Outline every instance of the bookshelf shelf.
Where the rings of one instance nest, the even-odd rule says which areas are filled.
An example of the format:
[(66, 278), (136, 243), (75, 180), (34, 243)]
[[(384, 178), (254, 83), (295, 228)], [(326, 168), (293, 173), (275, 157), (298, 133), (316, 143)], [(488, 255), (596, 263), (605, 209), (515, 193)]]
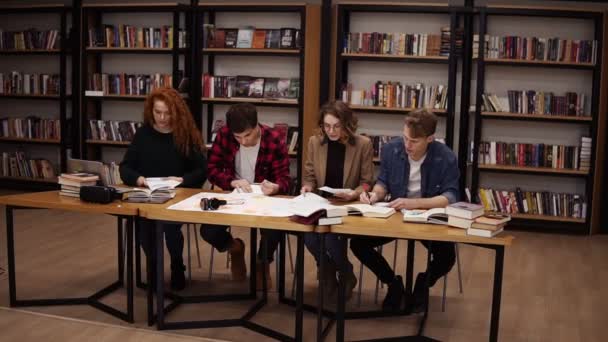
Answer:
[(200, 98), (203, 103), (210, 104), (224, 104), (247, 103), (251, 103), (255, 105), (265, 106), (288, 107), (298, 107), (299, 105), (297, 101), (281, 100), (262, 99), (252, 98), (204, 98)]
[(0, 137), (0, 141), (3, 142), (25, 143), (30, 144), (42, 144), (57, 145), (61, 143), (60, 140), (56, 139), (39, 139), (27, 138), (5, 137)]
[[(27, 95), (9, 94), (11, 95), (0, 94), (0, 98), (9, 99), (22, 99), (43, 100), (61, 100), (61, 99), (60, 95)], [(70, 95), (66, 95), (66, 99), (67, 99), (71, 96)]]
[[(114, 53), (119, 54), (171, 54), (174, 50), (171, 48), (118, 48), (114, 47), (108, 48), (97, 48), (87, 47), (85, 51), (90, 54)], [(190, 50), (187, 48), (177, 48), (179, 54), (187, 53)]]
[(272, 49), (236, 48), (203, 48), (202, 53), (206, 55), (240, 55), (247, 56), (251, 55), (266, 56), (287, 56), (298, 57), (301, 53), (301, 49)]
[(61, 53), (61, 50), (57, 49), (32, 49), (28, 50), (24, 49), (6, 50), (7, 49), (3, 50), (0, 50), (0, 55), (56, 55)]
[(115, 141), (101, 140), (97, 140), (87, 139), (86, 142), (88, 144), (99, 145), (117, 147), (127, 147), (131, 144), (130, 143), (129, 141)]
[(518, 166), (498, 165), (493, 165), (479, 164), (478, 167), (480, 171), (497, 172), (519, 173), (540, 174), (548, 174), (570, 176), (577, 176), (584, 177), (588, 176), (588, 171), (584, 171), (572, 169), (559, 169), (540, 167), (522, 167)]
[(485, 118), (493, 119), (514, 120), (541, 121), (567, 122), (582, 123), (589, 123), (593, 121), (593, 118), (590, 116), (574, 116), (552, 115), (524, 114), (517, 113), (499, 112), (481, 112), (481, 115)]
[[(595, 64), (591, 63), (564, 62), (556, 61), (542, 61), (530, 60), (508, 59), (504, 59), (486, 58), (482, 61), (488, 65), (499, 65), (512, 66), (535, 67), (555, 68), (566, 69), (582, 69), (591, 70), (595, 68)], [(475, 59), (479, 62), (481, 59)]]
[(400, 62), (423, 63), (435, 63), (446, 64), (449, 62), (449, 58), (445, 56), (424, 56), (402, 55), (376, 54), (354, 53), (342, 53), (341, 55), (342, 59), (346, 60), (369, 61), (394, 62)]
[[(419, 109), (417, 108), (402, 108), (390, 107), (372, 106), (350, 105), (349, 106), (353, 111), (373, 112), (377, 113), (394, 114), (406, 114), (410, 112)], [(439, 109), (433, 109), (432, 112), (439, 116), (443, 116), (447, 115), (447, 110)]]
[[(578, 223), (584, 223), (587, 221), (582, 218), (577, 218), (558, 216), (540, 215), (532, 214), (528, 214), (514, 213), (509, 215), (514, 219), (522, 219), (529, 220), (546, 221), (565, 222)], [(486, 212), (492, 214), (498, 214), (495, 212)]]
[(58, 181), (56, 177), (47, 179), (43, 178), (38, 178), (18, 177), (4, 176), (0, 176), (0, 180), (21, 181), (26, 182), (30, 182), (48, 184), (57, 184), (57, 180)]
[(111, 100), (130, 101), (142, 101), (146, 99), (147, 95), (105, 95), (103, 96), (85, 96), (87, 99), (92, 100)]

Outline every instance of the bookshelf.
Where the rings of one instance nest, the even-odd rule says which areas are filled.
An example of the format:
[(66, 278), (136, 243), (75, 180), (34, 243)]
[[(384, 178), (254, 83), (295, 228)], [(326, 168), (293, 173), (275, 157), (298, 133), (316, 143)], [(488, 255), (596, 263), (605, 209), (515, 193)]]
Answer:
[[(200, 124), (208, 143), (211, 143), (212, 131), (216, 119), (224, 119), (224, 114), (230, 105), (244, 102), (254, 104), (258, 109), (258, 120), (270, 126), (277, 123), (286, 123), (290, 126), (297, 127), (298, 135), (297, 151), (288, 155), (296, 163), (292, 165), (292, 177), (296, 180), (294, 190), (299, 188), (307, 139), (313, 134), (319, 107), (319, 85), (320, 13), (320, 6), (300, 3), (287, 4), (279, 3), (201, 3), (195, 9), (195, 26), (200, 28), (195, 34), (193, 50), (195, 65), (192, 79), (197, 80), (194, 97), (201, 101), (193, 101), (194, 115), (200, 118)], [(204, 89), (199, 81), (205, 73), (214, 76), (236, 76), (243, 75), (267, 78), (299, 78), (299, 85), (297, 99), (279, 99), (236, 97), (203, 97)], [(240, 28), (251, 25), (260, 30), (279, 30), (286, 27), (300, 30), (300, 47), (293, 48), (245, 48), (207, 47), (203, 41), (205, 33), (204, 25), (214, 25), (214, 29)], [(242, 68), (246, 63), (251, 63), (252, 67)], [(287, 136), (288, 145), (291, 137)]]
[[(475, 8), (479, 38), (489, 34), (494, 36), (519, 36), (558, 37), (562, 39), (596, 40), (597, 45), (595, 62), (577, 62), (567, 58), (542, 58), (532, 57), (532, 59), (488, 58), (485, 53), (487, 43), (492, 49), (492, 44), (482, 38), (478, 39), (477, 57), (472, 59), (476, 72), (475, 108), (471, 113), (474, 117), (473, 147), (471, 169), (471, 193), (477, 198), (481, 182), (485, 188), (493, 188), (491, 173), (498, 174), (506, 181), (514, 174), (520, 175), (510, 184), (518, 184), (522, 179), (531, 189), (525, 189), (522, 184), (522, 190), (540, 191), (545, 188), (553, 192), (555, 187), (566, 186), (577, 189), (575, 193), (582, 195), (586, 203), (585, 218), (518, 213), (513, 215), (512, 227), (538, 229), (544, 231), (567, 231), (586, 234), (596, 232), (599, 219), (599, 197), (597, 187), (593, 185), (598, 179), (602, 167), (594, 162), (597, 146), (604, 143), (604, 134), (597, 126), (605, 120), (605, 87), (601, 82), (604, 57), (602, 53), (606, 38), (604, 13), (600, 12), (545, 8), (540, 7), (532, 9), (514, 6), (505, 7), (491, 6)], [(558, 169), (543, 167), (481, 164), (479, 152), (484, 133), (489, 137), (496, 133), (501, 125), (507, 129), (499, 135), (520, 143), (545, 143), (542, 139), (552, 139), (546, 144), (563, 144), (556, 141), (558, 134), (552, 131), (564, 132), (561, 141), (580, 141), (578, 134), (592, 138), (590, 169)], [(534, 114), (484, 111), (482, 97), (487, 93), (495, 93), (500, 81), (495, 76), (509, 73), (523, 75), (519, 86), (509, 89), (538, 89), (538, 84), (559, 95), (563, 94), (564, 87), (572, 87), (572, 91), (585, 90), (587, 105), (583, 116), (574, 115)], [(512, 33), (504, 34), (504, 26), (517, 21), (519, 27)], [(555, 82), (548, 73), (564, 78), (564, 82)], [(541, 85), (536, 79), (545, 78), (554, 83)], [(574, 36), (570, 37), (566, 31), (559, 26), (568, 27)], [(541, 136), (533, 135), (539, 131), (544, 132)], [(558, 33), (546, 33), (554, 29)], [(518, 54), (524, 50), (515, 48)], [(461, 131), (461, 139), (467, 139)], [(539, 30), (540, 25), (546, 26)], [(495, 187), (502, 190), (507, 188)]]
[[(459, 59), (456, 46), (455, 32), (460, 29), (461, 8), (440, 4), (358, 3), (341, 3), (335, 6), (334, 19), (335, 23), (334, 42), (331, 47), (334, 58), (331, 69), (332, 96), (336, 99), (342, 99), (343, 84), (350, 84), (358, 89), (368, 89), (377, 81), (408, 84), (420, 82), (429, 85), (441, 84), (447, 86), (446, 109), (431, 109), (439, 118), (437, 133), (451, 148), (454, 143), (454, 128), (457, 70)], [(431, 35), (441, 35), (441, 28), (449, 28), (451, 33), (447, 48), (447, 55), (443, 53), (437, 55), (428, 50), (422, 53), (408, 54), (406, 42), (405, 53), (399, 52), (390, 54), (370, 53), (372, 44), (357, 51), (347, 48), (349, 32), (360, 33), (363, 41), (363, 34), (378, 32), (382, 34), (395, 32), (411, 34), (420, 34)], [(362, 104), (356, 103), (349, 104), (359, 119), (359, 132), (371, 135), (399, 136), (402, 130), (403, 117), (416, 108)], [(379, 158), (374, 158), (374, 163), (379, 164)]]
[[(59, 39), (59, 45), (47, 49), (27, 47), (0, 49), (0, 65), (4, 65), (1, 71), (6, 74), (13, 70), (19, 70), (19, 65), (25, 67), (24, 60), (37, 66), (47, 60), (49, 65), (58, 64), (58, 72), (37, 68), (25, 68), (22, 74), (42, 74), (46, 73), (59, 75), (59, 81), (56, 95), (20, 94), (0, 94), (0, 105), (3, 109), (0, 113), (0, 117), (11, 117), (25, 119), (31, 112), (25, 108), (58, 108), (58, 114), (43, 115), (40, 120), (47, 119), (58, 120), (59, 133), (57, 138), (28, 138), (10, 135), (0, 138), (0, 145), (3, 152), (23, 151), (27, 159), (48, 159), (55, 174), (65, 171), (68, 152), (71, 147), (69, 124), (68, 105), (72, 99), (68, 87), (68, 58), (73, 50), (71, 46), (72, 39), (68, 28), (72, 12), (72, 7), (61, 4), (50, 4), (46, 5), (36, 5), (0, 6), (0, 14), (4, 19), (0, 20), (10, 26), (13, 31), (24, 31), (30, 28), (38, 30), (57, 30), (55, 39)], [(44, 178), (37, 178), (17, 176), (4, 176), (0, 173), (0, 186), (25, 190), (49, 190), (58, 188), (56, 177)], [(6, 24), (0, 24), (0, 28), (7, 29)], [(19, 18), (16, 20), (4, 20), (7, 18)], [(52, 39), (50, 35), (46, 35), (46, 39)], [(72, 30), (76, 29), (72, 23)], [(28, 167), (32, 169), (31, 163)]]
[[(118, 93), (96, 94), (89, 92), (91, 75), (95, 73), (138, 75), (148, 75), (159, 73), (171, 77), (171, 86), (177, 88), (183, 78), (190, 78), (191, 66), (191, 25), (190, 6), (173, 3), (152, 3), (126, 4), (82, 4), (83, 32), (81, 38), (81, 94), (83, 102), (79, 123), (80, 128), (78, 137), (81, 147), (81, 157), (85, 159), (120, 162), (125, 148), (129, 146), (130, 141), (120, 141), (92, 139), (90, 120), (103, 120), (105, 126), (110, 121), (133, 121), (142, 122), (143, 101), (147, 98), (144, 94), (133, 95), (123, 89)], [(182, 95), (188, 100), (192, 95), (190, 86)], [(185, 32), (185, 38), (181, 32)], [(113, 41), (109, 37), (115, 37)]]

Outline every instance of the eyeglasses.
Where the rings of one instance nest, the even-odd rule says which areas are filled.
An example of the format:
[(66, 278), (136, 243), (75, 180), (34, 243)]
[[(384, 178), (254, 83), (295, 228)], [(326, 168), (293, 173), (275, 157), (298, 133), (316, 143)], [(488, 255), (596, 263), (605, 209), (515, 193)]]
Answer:
[(221, 206), (226, 205), (234, 205), (245, 204), (244, 200), (237, 199), (227, 200), (223, 200), (216, 198), (202, 198), (200, 201), (200, 206), (201, 210), (206, 211), (213, 211), (218, 210)]
[(220, 206), (228, 204), (227, 203), (227, 201), (218, 199), (216, 198), (202, 198), (200, 202), (200, 206), (203, 211), (212, 211), (216, 210), (220, 208)]
[(324, 130), (329, 131), (333, 129), (334, 130), (338, 130), (342, 128), (341, 124), (332, 125), (324, 123), (322, 126)]

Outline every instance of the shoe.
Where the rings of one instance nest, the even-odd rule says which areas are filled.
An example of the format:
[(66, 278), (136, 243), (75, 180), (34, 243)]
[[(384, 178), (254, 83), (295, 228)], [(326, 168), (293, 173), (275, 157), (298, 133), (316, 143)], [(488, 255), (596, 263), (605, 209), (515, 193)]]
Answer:
[(345, 300), (348, 302), (352, 296), (355, 288), (357, 284), (357, 279), (355, 275), (351, 270), (350, 272), (348, 272), (343, 275), (344, 279), (343, 280), (345, 284)]
[(261, 262), (257, 262), (256, 267), (256, 287), (259, 291), (263, 290), (263, 278), (265, 275), (266, 279), (266, 288), (267, 290), (271, 290), (273, 288), (272, 284), (272, 280), (270, 272), (270, 266), (269, 264), (265, 264)]
[(247, 276), (247, 269), (245, 259), (245, 246), (242, 240), (238, 238), (234, 240), (233, 246), (229, 249), (231, 264), (230, 262), (232, 279), (236, 281), (242, 281), (246, 280)]
[(319, 274), (323, 279), (323, 299), (325, 304), (337, 303), (337, 298), (338, 282), (336, 276), (336, 266), (331, 262), (327, 262), (323, 270), (323, 274)]
[(184, 270), (172, 270), (171, 273), (171, 280), (170, 285), (172, 290), (176, 291), (180, 291), (184, 289), (186, 285), (186, 281), (185, 274)]
[(401, 311), (405, 290), (401, 276), (396, 276), (393, 281), (389, 284), (387, 294), (382, 304), (382, 309), (384, 312), (397, 313)]
[(410, 311), (412, 313), (421, 313), (425, 311), (426, 307), (426, 302), (429, 295), (429, 289), (426, 285), (426, 273), (421, 272), (417, 276), (414, 288)]

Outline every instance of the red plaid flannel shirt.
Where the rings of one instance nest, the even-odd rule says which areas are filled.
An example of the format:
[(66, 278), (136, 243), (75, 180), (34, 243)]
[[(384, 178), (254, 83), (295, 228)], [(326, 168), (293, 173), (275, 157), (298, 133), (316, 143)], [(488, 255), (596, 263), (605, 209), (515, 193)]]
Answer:
[[(259, 125), (261, 132), (261, 136), (260, 147), (255, 167), (255, 177), (254, 182), (259, 183), (266, 180), (270, 181), (279, 185), (279, 193), (288, 194), (291, 180), (289, 174), (289, 160), (286, 145), (281, 141), (279, 132), (263, 125)], [(208, 167), (208, 180), (213, 184), (225, 190), (232, 189), (230, 184), (235, 178), (235, 157), (240, 145), (226, 125), (219, 130), (211, 148), (207, 165)]]

